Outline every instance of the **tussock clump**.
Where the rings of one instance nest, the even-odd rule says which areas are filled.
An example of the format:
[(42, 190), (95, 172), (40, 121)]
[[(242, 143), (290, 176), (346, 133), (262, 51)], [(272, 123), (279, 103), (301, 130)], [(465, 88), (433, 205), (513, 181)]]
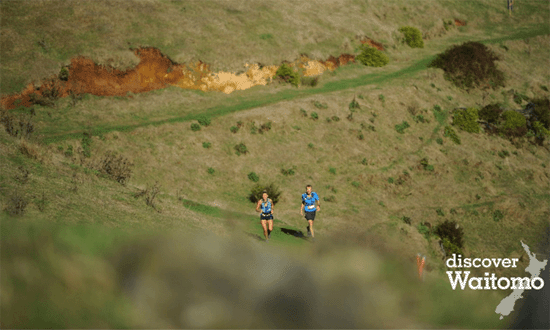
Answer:
[(467, 42), (460, 45), (453, 46), (445, 51), (444, 53), (438, 54), (435, 60), (429, 64), (429, 67), (436, 67), (444, 70), (446, 79), (449, 80), (458, 87), (468, 90), (474, 88), (480, 87), (484, 88), (491, 87), (495, 90), (498, 86), (505, 87), (505, 80), (503, 72), (497, 69), (494, 62), (500, 59), (489, 49), (483, 44), (476, 42)]

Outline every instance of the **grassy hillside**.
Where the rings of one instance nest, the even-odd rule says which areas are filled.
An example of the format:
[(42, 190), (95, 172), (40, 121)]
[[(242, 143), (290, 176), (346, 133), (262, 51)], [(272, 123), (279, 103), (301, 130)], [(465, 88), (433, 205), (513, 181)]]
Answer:
[[(319, 61), (343, 53), (358, 54), (362, 36), (383, 43), (391, 63), (379, 69), (352, 63), (322, 75), (316, 87), (293, 87), (278, 81), (229, 94), (188, 90), (175, 87), (117, 97), (82, 96), (57, 99), (53, 105), (1, 110), (31, 122), (35, 131), (24, 137), (12, 137), (3, 128), (0, 134), (0, 183), (2, 234), (2, 325), (9, 327), (296, 327), (463, 327), (494, 328), (507, 326), (514, 316), (499, 322), (493, 308), (509, 291), (459, 292), (450, 289), (438, 236), (424, 233), (426, 221), (433, 227), (445, 220), (455, 221), (464, 231), (464, 254), (469, 257), (521, 258), (517, 269), (497, 268), (472, 270), (482, 277), (485, 270), (501, 276), (515, 276), (528, 265), (520, 239), (539, 257), (549, 254), (547, 243), (550, 196), (550, 149), (547, 141), (536, 145), (532, 140), (466, 132), (453, 125), (462, 143), (457, 144), (443, 134), (445, 126), (451, 125), (456, 109), (498, 103), (507, 109), (521, 109), (533, 98), (549, 98), (548, 86), (550, 45), (547, 1), (520, 2), (511, 18), (503, 5), (492, 1), (333, 1), (298, 5), (294, 2), (103, 1), (5, 1), (1, 2), (1, 95), (11, 95), (54, 75), (75, 56), (84, 55), (100, 64), (123, 70), (134, 67), (139, 61), (129, 48), (154, 46), (174, 62), (191, 64), (200, 59), (215, 71), (242, 71), (246, 62), (273, 65), (294, 60), (304, 53)], [(507, 79), (505, 88), (463, 91), (444, 79), (443, 70), (427, 67), (439, 52), (465, 41), (482, 41), (501, 59), (496, 63)], [(281, 192), (271, 241), (267, 247), (249, 193), (254, 184), (275, 184)], [(321, 198), (322, 208), (315, 222), (317, 241), (313, 244), (302, 236), (307, 224), (299, 214), (300, 195), (309, 183)], [(407, 25), (419, 28), (424, 37), (425, 48), (413, 49), (404, 44), (398, 28)], [(428, 256), (424, 284), (415, 279), (417, 252)], [(196, 132), (190, 127), (204, 117), (212, 121)], [(466, 26), (445, 25), (456, 19), (466, 22)], [(235, 147), (243, 143), (248, 151), (239, 155)], [(257, 183), (248, 178), (252, 171), (260, 178)], [(108, 158), (113, 151), (121, 158)]]

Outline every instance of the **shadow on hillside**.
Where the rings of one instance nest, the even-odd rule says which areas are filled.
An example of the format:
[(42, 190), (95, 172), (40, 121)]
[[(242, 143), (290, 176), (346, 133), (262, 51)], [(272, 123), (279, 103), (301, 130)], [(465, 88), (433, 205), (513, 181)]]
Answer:
[(299, 231), (291, 229), (284, 228), (280, 228), (282, 232), (288, 235), (291, 235), (299, 238), (306, 239), (308, 238), (302, 233), (304, 232), (300, 231)]

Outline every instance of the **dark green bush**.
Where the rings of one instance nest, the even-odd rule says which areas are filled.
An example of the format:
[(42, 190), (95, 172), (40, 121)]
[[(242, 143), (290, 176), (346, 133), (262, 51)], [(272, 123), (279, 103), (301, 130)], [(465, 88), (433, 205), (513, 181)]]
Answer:
[(211, 124), (211, 120), (209, 116), (203, 114), (202, 116), (201, 114), (197, 120), (200, 125), (205, 126), (209, 126)]
[(201, 126), (200, 125), (196, 123), (192, 123), (191, 126), (190, 125), (192, 131), (199, 131), (201, 130)]
[(447, 137), (448, 137), (454, 142), (457, 144), (461, 144), (461, 140), (460, 139), (456, 133), (452, 128), (451, 126), (445, 126), (444, 132), (444, 136)]
[(477, 121), (478, 119), (478, 110), (475, 108), (468, 108), (468, 109), (460, 111), (454, 114), (453, 125), (457, 126), (461, 129), (467, 132), (474, 133), (479, 133), (479, 125)]
[(535, 99), (530, 102), (534, 105), (533, 113), (536, 118), (532, 121), (538, 121), (542, 123), (546, 129), (550, 129), (550, 99), (544, 99), (540, 98), (542, 99)]
[(504, 218), (504, 214), (499, 210), (495, 210), (493, 213), (493, 220), (496, 222), (498, 222)]
[(265, 189), (267, 192), (269, 197), (273, 202), (274, 205), (277, 204), (280, 198), (281, 193), (276, 185), (272, 183), (271, 182), (268, 186), (258, 184), (253, 187), (249, 195), (249, 200), (254, 203), (256, 203), (262, 198), (263, 192)]
[(354, 98), (349, 105), (349, 110), (352, 111), (360, 109), (360, 105), (359, 104), (356, 100), (355, 97)]
[(317, 113), (316, 112), (312, 112), (311, 114), (311, 118), (314, 120), (318, 120), (319, 117)]
[(424, 236), (424, 238), (428, 239), (430, 234), (430, 229), (426, 226), (424, 224), (420, 223), (417, 227), (418, 232), (423, 236)]
[(248, 177), (251, 181), (256, 182), (260, 181), (259, 180), (259, 176), (254, 172), (250, 172), (248, 175)]
[(387, 65), (389, 62), (388, 56), (375, 48), (370, 46), (362, 45), (361, 48), (362, 52), (355, 58), (363, 64), (367, 66), (380, 67)]
[(70, 145), (66, 148), (68, 149), (64, 152), (64, 155), (68, 157), (72, 157), (73, 155), (73, 147), (74, 146)]
[(212, 175), (216, 172), (215, 171), (212, 167), (209, 167), (207, 170), (208, 173)]
[(210, 147), (211, 149), (212, 143), (208, 142), (207, 142), (203, 142), (202, 144), (203, 148), (209, 149)]
[(524, 115), (518, 112), (511, 110), (509, 110), (502, 113), (503, 122), (499, 129), (506, 135), (510, 137), (515, 136), (524, 136), (527, 132), (526, 123), (526, 119)]
[(281, 171), (282, 174), (286, 176), (293, 175), (295, 174), (295, 171), (296, 167), (294, 166), (290, 167), (292, 168), (286, 169), (282, 168)]
[(422, 48), (424, 47), (424, 43), (423, 41), (421, 32), (416, 28), (408, 26), (407, 26), (399, 28), (399, 32), (403, 33), (405, 38), (405, 42), (412, 48)]
[(300, 83), (300, 77), (299, 73), (294, 71), (290, 66), (285, 63), (283, 63), (278, 69), (276, 72), (276, 75), (286, 82), (292, 84), (292, 85), (297, 87)]
[(89, 158), (91, 155), (91, 142), (92, 144), (91, 134), (85, 132), (81, 141), (82, 149), (82, 155)]
[(59, 79), (63, 81), (68, 81), (69, 75), (69, 71), (66, 67), (62, 67), (58, 76)]
[(239, 155), (243, 154), (247, 154), (248, 152), (246, 145), (243, 143), (239, 143), (241, 144), (235, 145), (234, 149), (236, 150), (236, 154)]
[(263, 132), (267, 132), (267, 131), (271, 130), (272, 126), (272, 122), (270, 121), (266, 123), (261, 125), (258, 131), (259, 131), (260, 134), (263, 134)]
[(233, 133), (237, 133), (239, 129), (239, 127), (235, 126), (231, 126), (230, 131)]
[(478, 42), (467, 42), (460, 45), (453, 46), (442, 53), (437, 55), (436, 59), (429, 64), (429, 67), (436, 67), (444, 70), (445, 74), (445, 78), (460, 88), (468, 89), (491, 86), (494, 90), (499, 86), (504, 87), (505, 81), (504, 75), (502, 71), (498, 70), (494, 62), (499, 59), (491, 50), (484, 45)]
[(318, 101), (315, 101), (313, 105), (319, 109), (327, 109), (328, 107), (327, 103), (325, 102), (322, 103)]
[[(455, 246), (459, 249), (463, 249), (463, 243), (464, 233), (463, 228), (457, 225), (456, 221), (445, 220), (444, 222), (437, 225), (434, 231), (435, 234), (441, 238), (446, 251), (452, 250), (451, 244)], [(448, 247), (445, 247), (445, 239), (449, 240), (448, 241)]]
[(404, 120), (401, 124), (395, 125), (395, 128), (397, 132), (403, 134), (405, 129), (411, 126), (405, 121)]
[(453, 253), (454, 254), (459, 255), (463, 255), (462, 249), (455, 244), (452, 243), (449, 239), (445, 237), (446, 238), (442, 238), (441, 243), (445, 251), (445, 253), (447, 257), (451, 257)]
[(483, 120), (487, 121), (489, 123), (494, 124), (498, 123), (502, 110), (499, 104), (495, 103), (494, 104), (490, 104), (482, 108), (478, 113), (480, 119)]

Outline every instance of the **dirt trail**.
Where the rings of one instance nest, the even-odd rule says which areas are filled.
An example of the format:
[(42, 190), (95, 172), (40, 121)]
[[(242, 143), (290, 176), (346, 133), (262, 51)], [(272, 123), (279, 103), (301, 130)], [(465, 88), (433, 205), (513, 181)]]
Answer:
[[(279, 66), (262, 66), (258, 64), (246, 64), (247, 72), (240, 74), (220, 71), (216, 73), (212, 72), (207, 64), (200, 61), (191, 66), (175, 63), (155, 48), (139, 48), (134, 50), (134, 54), (140, 58), (140, 62), (135, 68), (123, 71), (111, 67), (97, 65), (91, 59), (80, 56), (72, 59), (70, 64), (67, 68), (69, 75), (66, 81), (53, 77), (44, 80), (40, 86), (29, 84), (21, 93), (3, 97), (0, 102), (4, 109), (13, 109), (20, 105), (30, 107), (39, 98), (54, 94), (60, 97), (68, 97), (71, 93), (76, 94), (88, 93), (99, 96), (125, 96), (128, 92), (135, 93), (140, 93), (164, 88), (171, 85), (186, 89), (195, 89), (205, 91), (219, 91), (229, 94), (236, 90), (244, 90), (259, 85), (265, 85), (272, 80)], [(331, 56), (325, 61), (310, 60), (305, 54), (289, 66), (301, 68), (303, 76), (313, 76), (322, 74), (326, 70), (333, 70), (342, 65), (355, 61), (354, 55), (344, 54), (336, 58)]]

